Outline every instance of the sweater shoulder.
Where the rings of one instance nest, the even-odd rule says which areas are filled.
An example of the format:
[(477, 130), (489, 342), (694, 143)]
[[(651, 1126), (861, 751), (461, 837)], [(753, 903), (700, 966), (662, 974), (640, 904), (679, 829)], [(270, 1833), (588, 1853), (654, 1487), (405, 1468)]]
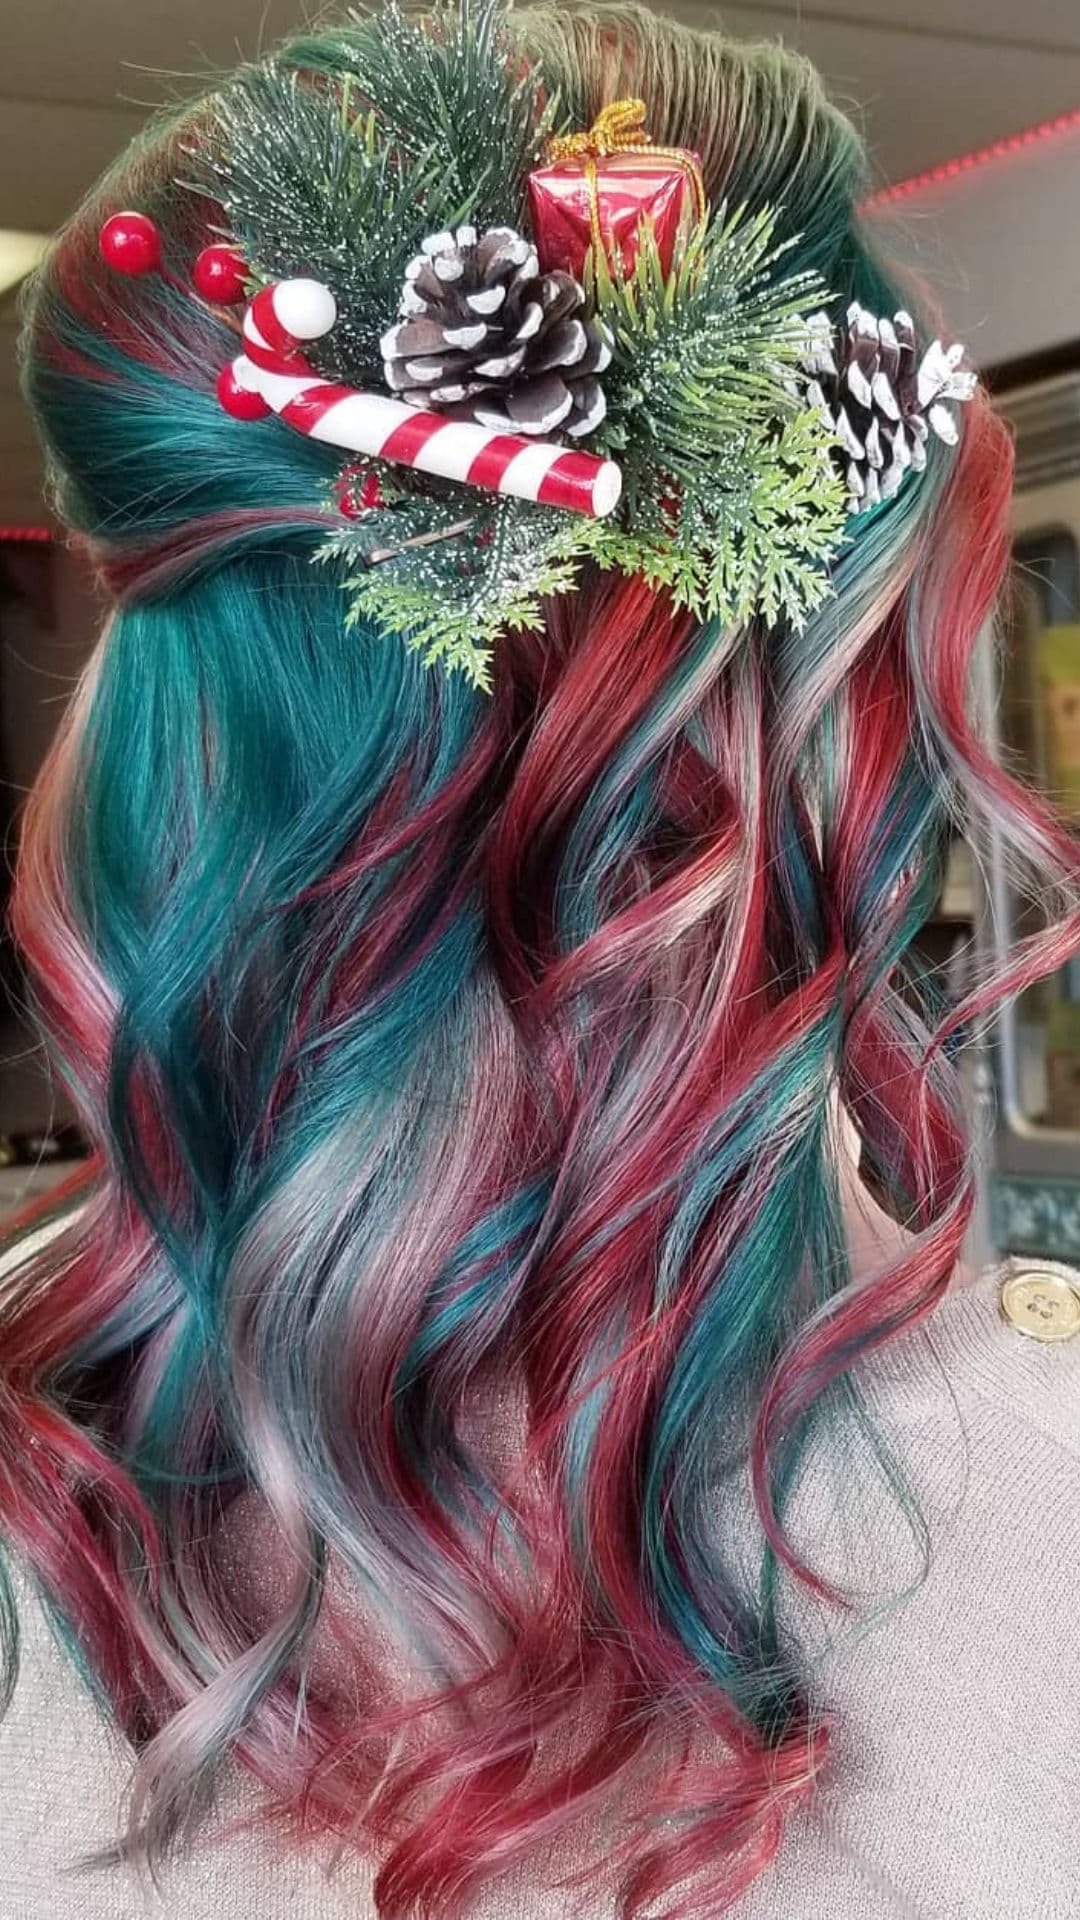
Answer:
[(1080, 1464), (1080, 1273), (1057, 1262), (1011, 1258), (952, 1288), (932, 1315), (873, 1361), (866, 1372), (871, 1391), (902, 1417), (908, 1399), (921, 1406), (936, 1398), (948, 1401), (992, 1448), (998, 1433), (1002, 1452), (1013, 1444), (1007, 1429), (1027, 1429), (1034, 1444), (1040, 1441)]

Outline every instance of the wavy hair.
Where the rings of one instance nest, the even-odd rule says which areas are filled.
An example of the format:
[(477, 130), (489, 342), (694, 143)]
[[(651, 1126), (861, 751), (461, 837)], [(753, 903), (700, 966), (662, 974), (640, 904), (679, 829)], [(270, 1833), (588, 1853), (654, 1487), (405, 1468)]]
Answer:
[[(1052, 966), (1078, 943), (1076, 853), (1051, 815), (988, 760), (967, 714), (968, 663), (1006, 568), (1010, 448), (985, 400), (893, 502), (855, 522), (829, 600), (804, 629), (701, 626), (637, 579), (592, 576), (534, 632), (502, 641), (491, 698), (423, 668), (402, 644), (345, 629), (337, 581), (310, 561), (336, 456), (273, 419), (241, 426), (220, 411), (212, 381), (234, 347), (226, 327), (163, 281), (110, 278), (96, 251), (101, 218), (124, 203), (150, 211), (180, 264), (206, 239), (198, 202), (175, 184), (205, 102), (161, 119), (62, 231), (36, 279), (27, 317), (25, 376), (65, 517), (90, 549), (116, 604), (25, 813), (14, 920), (50, 1052), (96, 1143), (45, 1244), (16, 1245), (0, 1291), (0, 1532), (136, 1754), (123, 1853), (154, 1860), (190, 1835), (228, 1758), (258, 1777), (270, 1818), (374, 1852), (381, 1916), (460, 1909), (483, 1883), (574, 1829), (576, 1870), (617, 1891), (622, 1911), (720, 1912), (763, 1867), (827, 1759), (829, 1719), (777, 1602), (785, 1585), (846, 1601), (794, 1547), (785, 1518), (808, 1442), (862, 1416), (853, 1362), (932, 1310), (953, 1272), (973, 1201), (953, 1051), (974, 1014)], [(900, 293), (859, 226), (860, 141), (804, 61), (612, 5), (513, 14), (522, 51), (588, 113), (623, 93), (648, 99), (657, 138), (698, 148), (712, 197), (776, 205), (794, 265), (818, 268), (837, 299), (891, 312)], [(961, 1006), (928, 1010), (909, 963), (953, 821), (993, 816), (1062, 909), (1056, 924)], [(854, 1272), (844, 1237), (842, 1111), (856, 1127), (865, 1177), (907, 1235), (874, 1272)], [(336, 71), (350, 28), (308, 34), (283, 54), (299, 71)], [(17, 1664), (14, 1602), (4, 1593), (9, 1682)]]

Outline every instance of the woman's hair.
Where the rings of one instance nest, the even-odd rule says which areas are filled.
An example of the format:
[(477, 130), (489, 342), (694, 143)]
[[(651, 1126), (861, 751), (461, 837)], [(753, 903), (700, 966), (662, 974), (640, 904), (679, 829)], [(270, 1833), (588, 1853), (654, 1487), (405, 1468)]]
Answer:
[[(440, 1912), (574, 1827), (574, 1860), (638, 1909), (719, 1911), (774, 1853), (786, 1813), (820, 1776), (829, 1722), (781, 1603), (789, 1581), (844, 1602), (793, 1546), (785, 1517), (808, 1442), (864, 1431), (852, 1363), (930, 1311), (950, 1280), (972, 1208), (972, 1180), (953, 1054), (974, 1018), (1076, 945), (1076, 854), (1051, 816), (992, 763), (968, 719), (968, 665), (1008, 562), (1009, 443), (984, 398), (890, 504), (852, 522), (829, 599), (804, 627), (700, 623), (637, 578), (593, 573), (533, 631), (500, 641), (490, 696), (424, 666), (395, 639), (346, 627), (339, 580), (309, 559), (327, 531), (321, 500), (340, 457), (273, 418), (252, 426), (222, 412), (213, 383), (236, 344), (224, 321), (160, 278), (121, 281), (98, 256), (101, 220), (125, 204), (147, 210), (182, 268), (207, 241), (206, 205), (183, 185), (205, 101), (160, 120), (63, 229), (35, 280), (27, 317), (25, 376), (66, 519), (91, 552), (115, 605), (25, 813), (14, 920), (49, 1050), (95, 1144), (51, 1237), (16, 1248), (0, 1291), (0, 1531), (138, 1758), (122, 1850), (153, 1859), (191, 1830), (225, 1758), (238, 1757), (297, 1836), (330, 1832), (377, 1853), (379, 1913)], [(658, 140), (697, 148), (712, 199), (776, 207), (792, 267), (817, 269), (834, 299), (892, 313), (901, 296), (861, 227), (862, 145), (803, 60), (618, 6), (564, 6), (510, 16), (522, 52), (589, 111), (639, 93)], [(1057, 922), (960, 1006), (931, 1008), (911, 960), (953, 824), (993, 817), (1060, 908)], [(842, 1115), (857, 1134), (863, 1180), (906, 1233), (872, 1273), (853, 1273), (844, 1229)], [(335, 74), (355, 26), (310, 33), (279, 56), (301, 73)], [(885, 1442), (852, 1456), (882, 1489), (897, 1482)], [(17, 1643), (10, 1592), (2, 1608), (11, 1678)]]

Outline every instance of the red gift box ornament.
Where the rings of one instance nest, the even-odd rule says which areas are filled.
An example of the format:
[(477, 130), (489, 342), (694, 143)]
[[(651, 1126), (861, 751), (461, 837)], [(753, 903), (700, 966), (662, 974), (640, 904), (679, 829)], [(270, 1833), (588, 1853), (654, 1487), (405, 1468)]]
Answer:
[(622, 99), (603, 108), (589, 131), (554, 137), (548, 144), (548, 163), (528, 175), (533, 234), (543, 272), (562, 269), (580, 279), (590, 254), (597, 270), (631, 272), (643, 223), (651, 227), (665, 274), (690, 235), (707, 217), (708, 207), (699, 157), (690, 150), (653, 145), (644, 127), (646, 104), (639, 99)]

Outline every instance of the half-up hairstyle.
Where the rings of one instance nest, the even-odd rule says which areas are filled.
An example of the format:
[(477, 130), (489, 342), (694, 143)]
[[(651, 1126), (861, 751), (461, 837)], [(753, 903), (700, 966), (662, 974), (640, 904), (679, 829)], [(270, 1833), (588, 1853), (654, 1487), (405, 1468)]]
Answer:
[[(497, 647), (490, 695), (424, 665), (392, 636), (352, 627), (334, 570), (313, 564), (338, 456), (274, 418), (245, 424), (221, 411), (213, 384), (237, 345), (225, 320), (158, 277), (121, 281), (99, 257), (99, 227), (118, 206), (147, 210), (179, 275), (208, 239), (206, 204), (189, 186), (212, 96), (158, 121), (62, 231), (36, 278), (26, 314), (25, 378), (65, 517), (94, 559), (115, 604), (25, 814), (14, 921), (50, 1054), (96, 1145), (44, 1248), (14, 1253), (0, 1288), (0, 1531), (135, 1754), (123, 1853), (154, 1860), (189, 1836), (226, 1761), (257, 1776), (270, 1818), (375, 1854), (380, 1916), (442, 1913), (560, 1838), (625, 1911), (720, 1912), (774, 1855), (786, 1816), (827, 1766), (829, 1721), (780, 1601), (803, 1586), (844, 1603), (791, 1539), (784, 1519), (807, 1447), (863, 1428), (854, 1362), (934, 1309), (954, 1270), (972, 1206), (972, 1178), (953, 1055), (972, 1018), (1077, 945), (1076, 853), (1052, 817), (989, 761), (968, 720), (968, 667), (1007, 566), (1010, 446), (982, 397), (890, 503), (852, 521), (827, 600), (804, 625), (702, 622), (638, 578), (597, 571)], [(697, 149), (711, 200), (774, 206), (789, 265), (819, 272), (836, 304), (924, 315), (871, 249), (856, 208), (866, 184), (860, 141), (801, 59), (673, 24), (634, 6), (565, 6), (512, 13), (517, 49), (582, 124), (620, 95), (646, 99), (655, 140)], [(1059, 923), (961, 1006), (928, 1009), (910, 963), (953, 822), (993, 816), (1062, 906)], [(843, 1115), (876, 1198), (906, 1232), (874, 1271), (853, 1272), (845, 1237)], [(277, 56), (306, 86), (347, 69), (356, 22), (307, 34)], [(885, 1441), (854, 1456), (890, 1499), (897, 1484)], [(18, 1650), (7, 1598), (9, 1679)]]

